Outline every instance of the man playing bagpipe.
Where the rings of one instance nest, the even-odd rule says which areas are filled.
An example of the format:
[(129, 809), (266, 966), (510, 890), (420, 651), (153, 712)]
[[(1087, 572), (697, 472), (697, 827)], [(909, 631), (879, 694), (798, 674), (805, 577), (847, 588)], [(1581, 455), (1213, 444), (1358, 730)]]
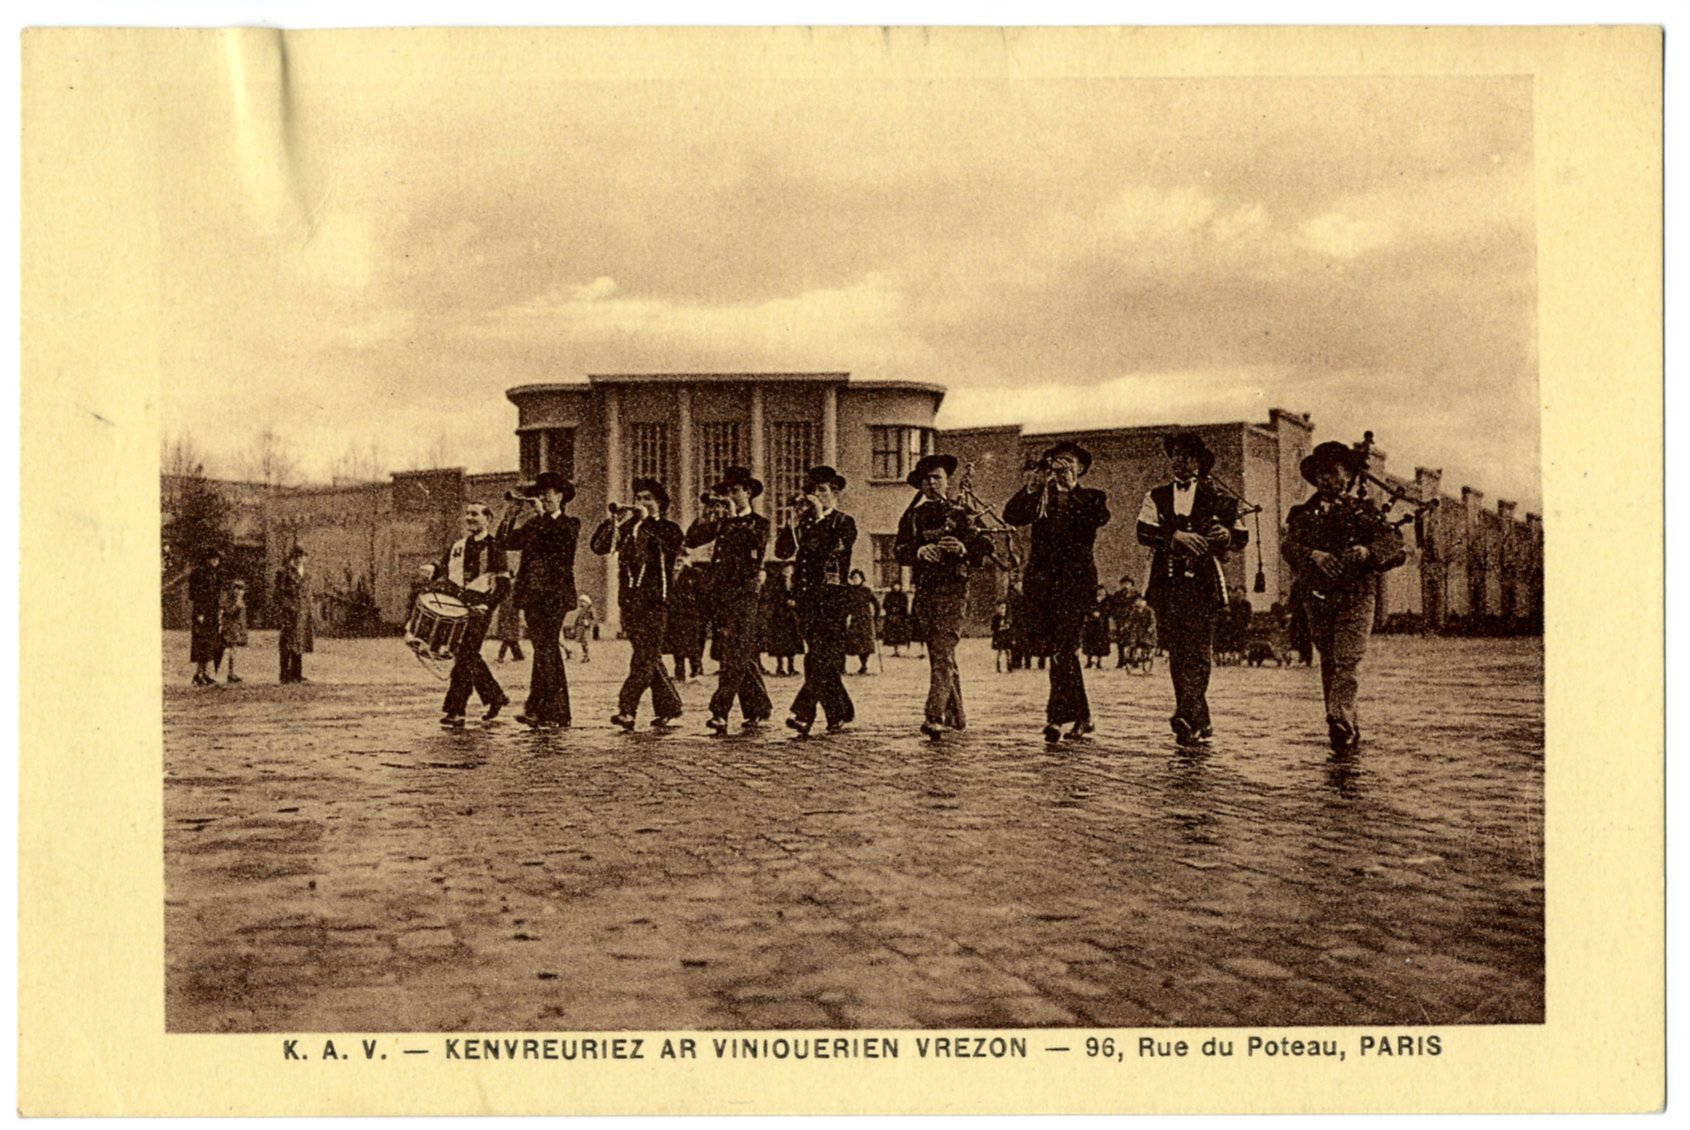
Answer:
[(1183, 431), (1164, 438), (1164, 449), (1172, 467), (1173, 481), (1153, 488), (1144, 498), (1137, 522), (1137, 541), (1155, 549), (1146, 596), (1155, 613), (1162, 644), (1166, 649), (1177, 702), (1170, 724), (1181, 747), (1207, 744), (1213, 733), (1206, 695), (1213, 661), (1212, 650), (1217, 622), (1227, 605), (1227, 590), (1220, 564), (1231, 550), (1242, 549), (1247, 539), (1237, 500), (1217, 490), (1208, 478), (1216, 458), (1197, 432)]
[(1405, 562), (1405, 541), (1370, 500), (1347, 492), (1350, 485), (1365, 470), (1360, 453), (1341, 443), (1328, 441), (1319, 445), (1300, 464), (1301, 475), (1317, 489), (1314, 496), (1290, 510), (1281, 555), (1295, 567), (1294, 593), (1306, 609), (1311, 639), (1319, 654), (1330, 746), (1337, 753), (1351, 752), (1359, 746), (1360, 732), (1357, 714), (1358, 670), (1368, 644), (1375, 612), (1377, 575)]
[(925, 644), (930, 664), (930, 684), (920, 731), (934, 742), (942, 738), (946, 729), (965, 730), (966, 717), (955, 653), (960, 638), (970, 570), (991, 556), (991, 539), (976, 527), (967, 508), (950, 498), (950, 483), (958, 462), (952, 455), (935, 454), (922, 457), (905, 480), (919, 492), (901, 517), (893, 552), (898, 564), (912, 568), (915, 593), (912, 611), (917, 637)]

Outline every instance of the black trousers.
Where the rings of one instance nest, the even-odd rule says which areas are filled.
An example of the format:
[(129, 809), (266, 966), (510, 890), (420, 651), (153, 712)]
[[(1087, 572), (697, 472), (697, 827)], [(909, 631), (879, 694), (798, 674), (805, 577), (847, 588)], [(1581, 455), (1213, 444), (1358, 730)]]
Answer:
[(1176, 696), (1175, 715), (1200, 732), (1211, 725), (1206, 695), (1212, 664), (1212, 646), (1220, 608), (1212, 586), (1191, 581), (1176, 581), (1169, 584), (1157, 602), (1159, 640), (1168, 654), (1170, 672)]
[(849, 615), (848, 593), (843, 585), (826, 585), (799, 606), (800, 622), (806, 646), (804, 682), (793, 701), (790, 712), (802, 722), (814, 722), (819, 704), (830, 723), (845, 723), (854, 720), (854, 706), (841, 678), (845, 664), (845, 638)]
[(484, 705), (508, 701), (505, 694), (483, 658), (481, 650), (490, 621), (488, 615), (472, 612), (463, 638), (457, 647), (443, 706), (444, 714), (459, 715), (464, 713), (472, 688)]
[(641, 698), (649, 687), (654, 715), (663, 718), (679, 717), (683, 711), (682, 702), (663, 662), (663, 646), (667, 622), (667, 612), (663, 606), (645, 607), (624, 605), (622, 609), (624, 629), (633, 648), (628, 674), (619, 692), (619, 713), (629, 716), (635, 715)]
[(761, 647), (759, 594), (754, 587), (747, 590), (719, 593), (715, 626), (720, 659), (717, 687), (710, 700), (709, 707), (713, 717), (726, 718), (737, 697), (745, 720), (764, 720), (772, 716), (773, 706), (763, 681), (758, 657)]
[(1078, 654), (1083, 626), (1094, 598), (1094, 589), (1088, 587), (1083, 594), (1066, 592), (1057, 588), (1028, 592), (1029, 607), (1036, 622), (1036, 630), (1049, 649), (1049, 694), (1047, 702), (1047, 723), (1058, 725), (1090, 719), (1090, 707)]
[(285, 650), (280, 650), (280, 682), (286, 683), (299, 681), (303, 678), (302, 669), (302, 653)]
[(524, 609), (529, 626), (533, 651), (530, 688), (524, 712), (527, 717), (543, 722), (566, 724), (572, 721), (567, 681), (560, 640), (564, 609), (547, 605)]

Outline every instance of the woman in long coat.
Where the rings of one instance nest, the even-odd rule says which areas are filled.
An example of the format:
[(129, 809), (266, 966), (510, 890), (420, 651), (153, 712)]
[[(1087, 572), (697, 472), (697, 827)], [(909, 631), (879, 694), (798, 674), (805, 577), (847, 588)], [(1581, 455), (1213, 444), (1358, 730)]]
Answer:
[(280, 681), (284, 683), (307, 681), (303, 675), (302, 655), (313, 651), (314, 621), (309, 581), (306, 572), (307, 553), (297, 545), (291, 552), (284, 567), (277, 573), (274, 592), (277, 615), (280, 662)]
[(879, 604), (872, 589), (866, 585), (866, 578), (862, 570), (854, 569), (850, 572), (847, 593), (849, 608), (844, 652), (847, 656), (854, 655), (859, 658), (859, 674), (867, 674), (867, 660), (875, 651), (876, 628), (879, 611)]
[(665, 629), (664, 652), (673, 658), (675, 678), (685, 682), (690, 676), (698, 676), (701, 672), (703, 634), (700, 619), (700, 575), (697, 567), (684, 562), (675, 573), (670, 589)]
[(894, 583), (882, 602), (884, 618), (882, 639), (893, 651), (893, 655), (901, 655), (899, 649), (910, 644), (911, 640), (910, 608), (908, 595), (904, 592), (901, 583)]
[(223, 650), (220, 619), (223, 591), (223, 576), (220, 551), (213, 549), (207, 553), (203, 562), (192, 570), (187, 584), (191, 611), (190, 660), (196, 665), (192, 683), (196, 686), (210, 685), (213, 681), (208, 669), (210, 665), (220, 662)]
[(765, 652), (776, 659), (776, 675), (796, 675), (793, 657), (804, 652), (790, 579), (789, 567), (771, 566), (768, 570), (762, 595), (765, 620)]
[(1108, 656), (1111, 648), (1107, 590), (1101, 586), (1097, 590), (1096, 602), (1088, 612), (1082, 628), (1082, 650), (1087, 658), (1086, 667), (1103, 667), (1102, 659)]

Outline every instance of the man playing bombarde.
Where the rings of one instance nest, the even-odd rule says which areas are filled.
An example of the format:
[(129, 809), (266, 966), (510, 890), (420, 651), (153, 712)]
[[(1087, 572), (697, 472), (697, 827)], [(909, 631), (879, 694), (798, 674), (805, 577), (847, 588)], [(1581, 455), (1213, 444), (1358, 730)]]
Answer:
[(601, 556), (614, 552), (618, 555), (619, 602), (623, 628), (632, 644), (629, 672), (620, 690), (618, 710), (610, 722), (632, 731), (640, 699), (649, 686), (654, 714), (653, 727), (666, 727), (682, 714), (682, 702), (662, 661), (675, 563), (685, 537), (679, 526), (664, 516), (670, 499), (660, 480), (639, 477), (633, 481), (634, 501), (631, 507), (613, 507), (613, 515), (602, 520), (590, 539), (590, 550)]

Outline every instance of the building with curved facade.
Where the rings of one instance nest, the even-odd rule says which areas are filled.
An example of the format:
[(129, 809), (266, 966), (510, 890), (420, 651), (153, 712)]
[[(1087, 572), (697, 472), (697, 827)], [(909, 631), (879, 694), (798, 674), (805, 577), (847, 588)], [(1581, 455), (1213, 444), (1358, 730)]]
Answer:
[[(903, 480), (918, 458), (934, 449), (934, 420), (946, 392), (943, 386), (921, 382), (853, 381), (846, 372), (757, 372), (753, 373), (662, 373), (589, 375), (583, 381), (526, 385), (508, 389), (507, 398), (518, 408), (518, 468), (526, 480), (544, 470), (559, 471), (577, 484), (578, 494), (568, 510), (583, 520), (583, 538), (606, 512), (607, 503), (628, 501), (634, 477), (655, 477), (666, 483), (672, 498), (670, 517), (684, 527), (698, 515), (698, 497), (728, 466), (746, 465), (767, 489), (757, 508), (779, 526), (808, 466), (830, 464), (849, 480), (842, 505), (856, 519), (859, 535), (854, 562), (881, 589), (897, 576), (890, 549), (899, 518), (913, 494)], [(583, 544), (576, 571), (579, 586), (615, 623), (615, 560), (593, 558)]]

